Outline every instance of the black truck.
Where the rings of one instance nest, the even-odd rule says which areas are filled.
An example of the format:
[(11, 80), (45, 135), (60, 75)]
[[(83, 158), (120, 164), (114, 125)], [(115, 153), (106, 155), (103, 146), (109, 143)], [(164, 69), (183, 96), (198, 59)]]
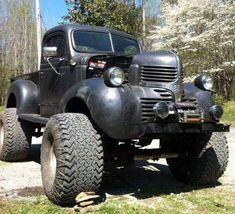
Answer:
[[(135, 39), (131, 35), (108, 28), (67, 24), (58, 26), (48, 31), (45, 35), (43, 41), (41, 64), (40, 71), (12, 78), (6, 99), (5, 109), (0, 118), (0, 159), (4, 161), (20, 161), (25, 159), (29, 156), (31, 140), (33, 136), (39, 137), (43, 135), (41, 150), (41, 167), (42, 179), (45, 193), (52, 202), (65, 206), (74, 204), (76, 195), (84, 191), (99, 191), (104, 171), (108, 170), (108, 166), (125, 166), (139, 159), (153, 159), (166, 158), (167, 162), (172, 173), (178, 180), (196, 185), (205, 185), (215, 183), (225, 171), (228, 160), (228, 147), (224, 132), (229, 131), (229, 126), (218, 122), (224, 113), (222, 107), (214, 103), (213, 80), (205, 74), (198, 76), (193, 83), (183, 83), (183, 69), (180, 59), (173, 50), (161, 50), (154, 52), (143, 52), (139, 42)], [(143, 148), (151, 144), (153, 139), (160, 139), (159, 148), (149, 149)]]

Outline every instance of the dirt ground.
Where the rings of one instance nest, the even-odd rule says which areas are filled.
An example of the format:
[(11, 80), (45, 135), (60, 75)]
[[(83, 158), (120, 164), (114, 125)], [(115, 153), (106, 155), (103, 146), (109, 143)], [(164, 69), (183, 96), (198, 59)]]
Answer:
[[(185, 188), (185, 184), (176, 181), (172, 176), (164, 159), (157, 162), (151, 161), (136, 161), (134, 166), (114, 170), (111, 174), (106, 174), (104, 178), (102, 190), (108, 195), (123, 195), (133, 193), (135, 197), (139, 198), (138, 192), (145, 188), (147, 195), (145, 196), (141, 195), (141, 198), (146, 197), (151, 197), (153, 193), (152, 189), (158, 189), (158, 194), (169, 194), (187, 191), (191, 191), (189, 188)], [(40, 166), (40, 139), (33, 139), (31, 155), (28, 161), (16, 163), (6, 163), (0, 162), (0, 198), (32, 199), (35, 196), (43, 195), (43, 191), (41, 179)], [(220, 180), (221, 185), (234, 185), (235, 183), (235, 127), (231, 128), (231, 132), (226, 134), (229, 144), (229, 163), (226, 172)]]

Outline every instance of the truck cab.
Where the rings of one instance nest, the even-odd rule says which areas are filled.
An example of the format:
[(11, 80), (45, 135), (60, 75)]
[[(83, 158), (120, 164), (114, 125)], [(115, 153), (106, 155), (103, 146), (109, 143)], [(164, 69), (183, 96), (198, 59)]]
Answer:
[[(44, 117), (48, 117), (58, 112), (60, 99), (71, 86), (83, 80), (96, 77), (100, 77), (102, 70), (107, 68), (109, 66), (116, 65), (126, 69), (130, 63), (130, 57), (140, 52), (141, 50), (138, 42), (129, 35), (113, 30), (99, 27), (81, 26), (65, 25), (67, 26), (60, 26), (47, 32), (43, 40), (43, 51), (40, 73), (40, 114)], [(121, 57), (116, 57), (116, 61), (112, 62), (111, 61), (112, 56), (123, 56)], [(51, 64), (55, 68), (56, 72), (52, 69)], [(55, 52), (51, 54), (48, 50), (53, 52), (54, 47)], [(99, 60), (104, 63), (97, 64)], [(49, 58), (51, 65), (47, 62)], [(49, 57), (45, 57), (49, 52)], [(111, 63), (113, 65), (108, 65), (107, 63)]]

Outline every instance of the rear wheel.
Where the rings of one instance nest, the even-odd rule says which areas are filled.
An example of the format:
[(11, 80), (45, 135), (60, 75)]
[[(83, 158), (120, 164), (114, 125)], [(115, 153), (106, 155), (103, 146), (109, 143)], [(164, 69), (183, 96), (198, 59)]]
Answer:
[(31, 130), (29, 125), (25, 122), (19, 122), (17, 113), (15, 108), (9, 108), (11, 109), (6, 109), (5, 112), (1, 113), (0, 116), (0, 160), (7, 161), (20, 161), (25, 160), (29, 156), (31, 140)]
[(188, 138), (188, 142), (176, 142), (166, 143), (169, 148), (175, 147), (174, 150), (178, 150), (178, 152), (183, 152), (189, 154), (185, 157), (179, 158), (167, 159), (167, 162), (172, 173), (179, 181), (188, 182), (197, 185), (205, 185), (214, 184), (222, 175), (225, 171), (227, 166), (228, 160), (228, 148), (227, 141), (223, 133), (211, 133), (213, 135), (196, 138), (193, 140)]
[(51, 201), (57, 204), (65, 206), (73, 205), (75, 202), (75, 198), (80, 192), (95, 191), (99, 189), (102, 180), (103, 170), (103, 149), (100, 135), (96, 131), (88, 117), (82, 114), (65, 113), (53, 116), (49, 121), (44, 132), (41, 151), (41, 165), (42, 179), (45, 193)]

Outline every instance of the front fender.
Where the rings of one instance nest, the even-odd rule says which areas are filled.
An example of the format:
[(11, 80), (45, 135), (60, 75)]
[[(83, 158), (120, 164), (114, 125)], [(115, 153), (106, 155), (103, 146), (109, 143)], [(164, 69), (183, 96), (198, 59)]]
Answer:
[(205, 118), (211, 120), (213, 119), (210, 114), (209, 109), (215, 104), (214, 101), (213, 97), (211, 93), (212, 92), (202, 90), (196, 87), (194, 84), (190, 83), (185, 83), (184, 86), (184, 95), (187, 97), (195, 97), (197, 101), (199, 107), (203, 108), (205, 114)]
[(82, 100), (86, 104), (93, 119), (100, 129), (109, 136), (116, 139), (128, 139), (138, 137), (139, 133), (140, 116), (140, 105), (138, 105), (139, 101), (138, 97), (136, 97), (132, 90), (132, 88), (127, 85), (124, 85), (120, 87), (110, 87), (106, 86), (102, 78), (98, 78), (96, 79), (91, 79), (85, 80), (75, 85), (68, 90), (61, 100), (60, 108), (60, 112), (65, 112), (67, 103), (72, 99), (76, 97)]
[[(24, 113), (31, 114), (38, 114), (38, 90), (37, 86), (34, 82), (27, 80), (15, 80), (11, 85), (8, 91), (7, 96), (6, 102), (5, 104), (6, 108), (10, 108), (13, 107), (17, 108), (17, 113), (20, 114)], [(13, 97), (15, 100), (14, 105), (12, 102)]]

